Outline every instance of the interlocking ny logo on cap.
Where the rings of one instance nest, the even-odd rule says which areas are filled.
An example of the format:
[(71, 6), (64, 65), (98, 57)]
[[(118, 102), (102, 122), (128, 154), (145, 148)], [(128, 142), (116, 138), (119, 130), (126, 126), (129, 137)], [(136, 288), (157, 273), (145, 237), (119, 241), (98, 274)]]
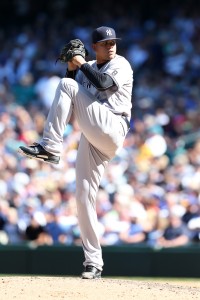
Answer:
[(110, 29), (107, 29), (106, 32), (107, 35), (112, 36), (112, 33)]

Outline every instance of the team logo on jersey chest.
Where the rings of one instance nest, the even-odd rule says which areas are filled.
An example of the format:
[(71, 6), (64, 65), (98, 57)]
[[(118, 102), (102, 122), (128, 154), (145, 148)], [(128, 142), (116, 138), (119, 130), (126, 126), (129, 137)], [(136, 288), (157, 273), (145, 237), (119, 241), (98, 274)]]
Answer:
[(91, 87), (91, 82), (87, 81), (85, 83), (84, 81), (82, 85), (87, 89), (90, 89)]

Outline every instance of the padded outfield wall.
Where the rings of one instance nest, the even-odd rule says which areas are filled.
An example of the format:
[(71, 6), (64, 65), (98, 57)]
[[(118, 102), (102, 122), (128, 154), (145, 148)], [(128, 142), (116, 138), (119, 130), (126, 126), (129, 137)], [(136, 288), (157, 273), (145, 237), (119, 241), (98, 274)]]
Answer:
[[(128, 246), (112, 247), (108, 247), (103, 247), (103, 256), (105, 264), (104, 269), (103, 276), (130, 276), (134, 277), (138, 276), (143, 277), (187, 277), (200, 278), (200, 246), (194, 246), (169, 249), (163, 249), (157, 250), (144, 246)], [(83, 252), (81, 247), (50, 246), (44, 246), (36, 248), (31, 248), (27, 246), (0, 246), (0, 274), (16, 274), (62, 276), (79, 276), (82, 270)]]

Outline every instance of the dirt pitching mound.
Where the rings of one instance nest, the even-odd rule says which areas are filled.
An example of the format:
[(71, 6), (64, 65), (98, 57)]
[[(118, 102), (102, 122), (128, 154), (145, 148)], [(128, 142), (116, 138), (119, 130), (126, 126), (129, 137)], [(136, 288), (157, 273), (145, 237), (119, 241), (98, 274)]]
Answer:
[(0, 278), (0, 299), (5, 300), (10, 300), (14, 299), (21, 300), (33, 300), (37, 299), (50, 300), (62, 299), (79, 300), (119, 300), (117, 299), (126, 300), (136, 299), (139, 300), (164, 300), (162, 299), (171, 300), (179, 300), (200, 299), (200, 282), (194, 280), (194, 281), (161, 280), (135, 280), (115, 279), (105, 278), (97, 280), (84, 280), (80, 278), (70, 277), (55, 277), (33, 276), (4, 276)]

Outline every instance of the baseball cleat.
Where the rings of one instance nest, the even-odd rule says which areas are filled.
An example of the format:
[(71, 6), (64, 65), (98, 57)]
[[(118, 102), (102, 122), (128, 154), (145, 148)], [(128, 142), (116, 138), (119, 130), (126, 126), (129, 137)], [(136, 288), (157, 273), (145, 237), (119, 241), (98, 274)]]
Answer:
[(97, 267), (92, 266), (88, 266), (90, 265), (86, 266), (81, 276), (83, 276), (80, 278), (85, 279), (100, 279), (101, 277), (101, 271), (96, 268)]
[(53, 163), (54, 164), (58, 164), (60, 159), (60, 157), (58, 156), (56, 156), (46, 151), (40, 144), (36, 143), (35, 143), (31, 146), (20, 146), (18, 152), (21, 154), (30, 158), (33, 158), (44, 161), (45, 162)]

